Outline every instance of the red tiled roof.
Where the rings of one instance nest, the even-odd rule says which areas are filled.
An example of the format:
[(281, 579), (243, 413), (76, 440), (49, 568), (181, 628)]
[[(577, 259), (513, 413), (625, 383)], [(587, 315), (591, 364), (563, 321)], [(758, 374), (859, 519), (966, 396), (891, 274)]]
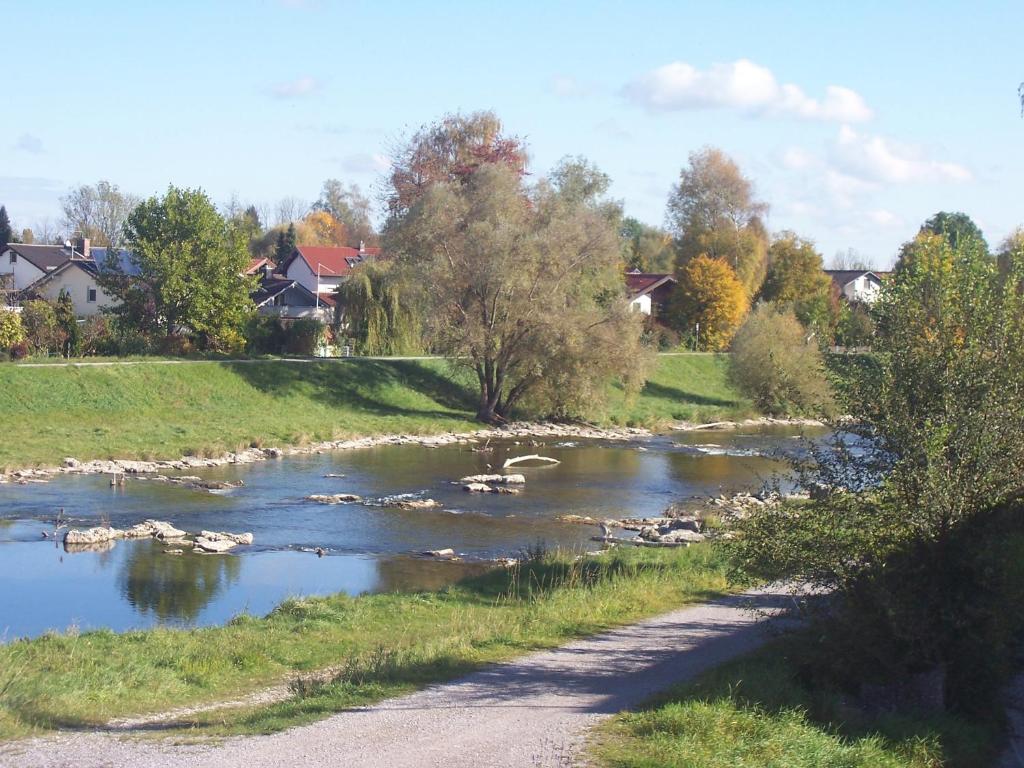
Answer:
[(320, 292), (319, 297), (320, 303), (333, 308), (336, 304), (336, 296), (332, 293)]
[(312, 272), (324, 275), (345, 276), (366, 256), (380, 256), (380, 247), (369, 247), (360, 252), (357, 248), (348, 247), (302, 246), (297, 246), (296, 250), (308, 265)]
[(244, 273), (246, 275), (251, 275), (255, 274), (267, 264), (273, 264), (270, 259), (264, 258), (255, 259), (255, 258), (250, 260), (250, 262)]
[(670, 274), (641, 273), (637, 272), (627, 272), (625, 276), (626, 285), (632, 299), (647, 293), (663, 283), (674, 280)]

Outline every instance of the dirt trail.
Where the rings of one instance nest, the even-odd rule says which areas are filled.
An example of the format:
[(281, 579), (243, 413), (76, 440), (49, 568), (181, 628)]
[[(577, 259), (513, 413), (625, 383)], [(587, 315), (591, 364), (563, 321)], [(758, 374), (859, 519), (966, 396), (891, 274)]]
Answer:
[(0, 747), (0, 765), (22, 768), (119, 768), (123, 766), (227, 768), (270, 768), (318, 766), (348, 766), (392, 768), (506, 766), (571, 766), (589, 728), (604, 718), (638, 704), (657, 691), (759, 646), (768, 636), (766, 614), (789, 599), (781, 592), (767, 590), (717, 599), (709, 603), (679, 610), (650, 620), (488, 668), (459, 680), (368, 707), (345, 711), (323, 721), (269, 736), (231, 738), (220, 743), (182, 746), (160, 741), (142, 741), (108, 733), (66, 733)]

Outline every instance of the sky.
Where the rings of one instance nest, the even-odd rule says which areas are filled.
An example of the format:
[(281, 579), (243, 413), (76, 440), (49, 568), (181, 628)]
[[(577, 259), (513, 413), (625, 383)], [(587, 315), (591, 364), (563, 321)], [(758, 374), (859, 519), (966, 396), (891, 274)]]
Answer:
[(5, 48), (2, 80), (6, 108), (0, 121), (0, 199), (18, 228), (60, 221), (59, 198), (74, 186), (106, 179), (137, 195), (160, 194), (169, 184), (203, 188), (219, 205), (236, 198), (272, 209), (285, 196), (312, 203), (327, 177), (358, 184), (376, 200), (385, 181), (388, 152), (412, 132), (450, 112), (489, 109), (529, 145), (531, 174), (542, 177), (565, 155), (583, 155), (613, 177), (612, 196), (623, 201), (627, 215), (662, 226), (669, 192), (691, 152), (710, 144), (733, 156), (769, 207), (770, 230), (792, 230), (815, 241), (826, 259), (852, 248), (878, 268), (885, 268), (927, 217), (940, 210), (962, 210), (975, 219), (993, 246), (1024, 221), (1024, 123), (1016, 88), (1024, 79), (1020, 40), (1024, 11), (1022, 2), (690, 2), (511, 2), (284, 0), (181, 0), (176, 3), (0, 1)]

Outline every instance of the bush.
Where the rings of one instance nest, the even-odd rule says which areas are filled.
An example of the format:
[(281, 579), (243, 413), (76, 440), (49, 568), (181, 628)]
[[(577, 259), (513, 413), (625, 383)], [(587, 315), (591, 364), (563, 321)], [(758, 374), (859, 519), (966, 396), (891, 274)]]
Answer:
[(24, 342), (25, 336), (25, 331), (20, 317), (17, 313), (4, 310), (0, 311), (0, 350), (5, 350), (10, 349)]
[(26, 339), (31, 354), (61, 354), (64, 338), (64, 334), (60, 328), (54, 306), (45, 300), (38, 299), (24, 302), (21, 319), (25, 329)]
[(730, 377), (735, 385), (751, 398), (760, 410), (773, 415), (819, 415), (832, 410), (832, 394), (825, 374), (822, 356), (818, 347), (807, 339), (807, 333), (791, 311), (781, 312), (772, 304), (760, 304), (749, 316), (733, 340), (730, 367)]
[(325, 326), (320, 320), (303, 318), (295, 321), (288, 326), (286, 330), (287, 337), (284, 346), (284, 353), (308, 356), (313, 356), (324, 334)]
[(105, 316), (99, 315), (87, 317), (82, 327), (81, 354), (85, 356), (110, 356), (119, 355), (120, 349), (117, 340), (113, 333), (110, 321)]
[(275, 317), (266, 317), (255, 315), (247, 322), (246, 333), (246, 348), (249, 353), (278, 355), (283, 353), (288, 334), (279, 319)]

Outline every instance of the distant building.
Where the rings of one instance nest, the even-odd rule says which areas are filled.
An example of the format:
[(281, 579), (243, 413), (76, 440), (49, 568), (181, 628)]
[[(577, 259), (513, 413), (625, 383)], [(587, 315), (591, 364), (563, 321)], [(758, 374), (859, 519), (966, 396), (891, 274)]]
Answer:
[(319, 296), (321, 301), (332, 306), (335, 304), (335, 292), (339, 285), (347, 279), (355, 267), (368, 259), (380, 256), (380, 249), (376, 247), (359, 247), (296, 246), (292, 253), (278, 265), (278, 273), (291, 280), (296, 281), (312, 293)]
[(825, 270), (831, 279), (835, 290), (849, 302), (871, 304), (877, 300), (884, 280), (890, 273), (867, 270)]
[(97, 314), (102, 309), (116, 302), (104, 292), (97, 279), (101, 265), (94, 257), (98, 254), (105, 260), (108, 249), (91, 249), (89, 239), (82, 239), (73, 243), (69, 242), (64, 245), (45, 245), (10, 243), (0, 254), (0, 282), (8, 286), (10, 303), (37, 298), (55, 302), (65, 290), (71, 298), (77, 316), (85, 317)]
[(630, 302), (630, 309), (648, 316), (657, 317), (664, 312), (668, 299), (675, 288), (677, 281), (669, 274), (642, 273), (638, 270), (632, 270), (625, 273), (626, 285)]

